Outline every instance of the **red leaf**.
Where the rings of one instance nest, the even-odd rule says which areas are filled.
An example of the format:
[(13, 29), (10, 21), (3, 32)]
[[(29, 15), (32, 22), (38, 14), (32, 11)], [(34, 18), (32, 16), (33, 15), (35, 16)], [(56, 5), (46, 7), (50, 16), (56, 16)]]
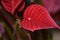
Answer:
[(59, 9), (60, 11), (60, 0), (42, 0), (42, 1), (44, 5), (47, 9), (49, 12), (53, 12), (54, 13), (58, 11)]
[(28, 7), (27, 8), (24, 13), (23, 18), (24, 18), (21, 23), (22, 27), (25, 29), (29, 30), (33, 32), (33, 31), (42, 29), (55, 28), (59, 28), (59, 27), (54, 21), (51, 17), (47, 10), (42, 6), (37, 4), (33, 4)]
[[(13, 14), (14, 14), (15, 9), (20, 5), (21, 5), (21, 4), (23, 0), (10, 0), (4, 1), (6, 0), (1, 0), (1, 2), (4, 8), (9, 12)], [(20, 12), (24, 7), (22, 6), (26, 4), (23, 4), (20, 9)]]
[(19, 8), (18, 12), (19, 12), (24, 9), (25, 5), (25, 1), (22, 5), (23, 6)]

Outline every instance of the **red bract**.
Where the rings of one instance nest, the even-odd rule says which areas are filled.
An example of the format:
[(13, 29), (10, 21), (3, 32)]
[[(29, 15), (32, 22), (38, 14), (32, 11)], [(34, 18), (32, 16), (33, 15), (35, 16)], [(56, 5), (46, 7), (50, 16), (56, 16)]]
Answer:
[[(14, 14), (15, 9), (18, 7), (18, 11), (20, 7), (20, 11), (23, 9), (25, 4), (23, 0), (1, 0), (1, 3), (2, 3), (3, 7), (9, 12), (11, 13)], [(18, 6), (19, 6), (19, 7)]]
[(18, 12), (19, 12), (24, 9), (25, 5), (25, 1), (21, 6), (23, 6), (19, 8)]
[(33, 31), (42, 29), (55, 28), (60, 28), (58, 26), (51, 17), (47, 10), (42, 6), (37, 4), (33, 4), (28, 7), (27, 8), (24, 13), (23, 18), (24, 18), (21, 22), (22, 27), (25, 29), (29, 30), (33, 32)]
[(47, 9), (49, 12), (53, 12), (54, 13), (59, 10), (60, 10), (60, 0), (42, 0), (42, 1), (44, 5)]

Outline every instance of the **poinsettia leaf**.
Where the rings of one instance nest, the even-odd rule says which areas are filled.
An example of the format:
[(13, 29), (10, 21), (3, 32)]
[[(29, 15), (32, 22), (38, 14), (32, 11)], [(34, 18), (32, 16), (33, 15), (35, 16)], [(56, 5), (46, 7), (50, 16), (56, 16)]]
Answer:
[(49, 12), (53, 12), (54, 13), (58, 11), (59, 9), (60, 11), (60, 0), (42, 0), (43, 3), (46, 8)]
[(19, 9), (18, 12), (19, 12), (24, 9), (25, 5), (25, 1)]
[[(15, 9), (20, 5), (22, 5), (20, 4), (24, 1), (22, 0), (6, 0), (8, 1), (4, 0), (1, 0), (1, 2), (3, 6), (6, 10), (12, 14), (14, 14)], [(20, 11), (23, 9), (21, 6)]]
[(32, 32), (36, 30), (44, 29), (55, 28), (59, 28), (59, 27), (52, 18), (46, 9), (42, 6), (38, 4), (33, 4), (28, 7), (27, 8), (24, 13), (23, 18), (24, 18), (21, 23), (22, 27), (25, 29), (32, 31)]

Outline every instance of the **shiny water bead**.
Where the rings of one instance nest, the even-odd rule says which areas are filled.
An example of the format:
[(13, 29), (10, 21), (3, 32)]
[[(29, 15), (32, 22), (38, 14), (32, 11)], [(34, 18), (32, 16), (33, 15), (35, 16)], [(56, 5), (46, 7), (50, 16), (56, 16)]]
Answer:
[(31, 20), (31, 18), (28, 18), (28, 20)]
[(25, 11), (23, 16), (23, 20), (21, 22), (22, 28), (23, 28), (30, 31), (34, 32), (36, 30), (47, 29), (52, 28), (56, 28), (60, 29), (60, 27), (57, 25), (48, 12), (44, 7), (38, 4), (31, 4), (31, 5), (27, 7)]

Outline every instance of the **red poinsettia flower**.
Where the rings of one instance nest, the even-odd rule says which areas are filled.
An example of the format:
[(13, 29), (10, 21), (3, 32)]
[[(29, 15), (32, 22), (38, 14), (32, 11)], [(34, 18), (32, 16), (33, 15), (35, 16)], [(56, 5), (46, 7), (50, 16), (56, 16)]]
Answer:
[(60, 0), (42, 0), (42, 1), (44, 5), (47, 9), (49, 12), (53, 12), (54, 13), (59, 10), (60, 10)]
[(51, 17), (47, 10), (42, 6), (38, 4), (33, 4), (28, 7), (27, 8), (24, 13), (23, 18), (24, 18), (21, 22), (22, 27), (25, 29), (29, 30), (33, 32), (33, 31), (42, 29), (55, 28), (59, 28), (59, 27), (54, 21)]
[(15, 10), (19, 12), (24, 9), (25, 3), (23, 0), (1, 0), (1, 2), (4, 8), (9, 12), (13, 14), (14, 14)]

